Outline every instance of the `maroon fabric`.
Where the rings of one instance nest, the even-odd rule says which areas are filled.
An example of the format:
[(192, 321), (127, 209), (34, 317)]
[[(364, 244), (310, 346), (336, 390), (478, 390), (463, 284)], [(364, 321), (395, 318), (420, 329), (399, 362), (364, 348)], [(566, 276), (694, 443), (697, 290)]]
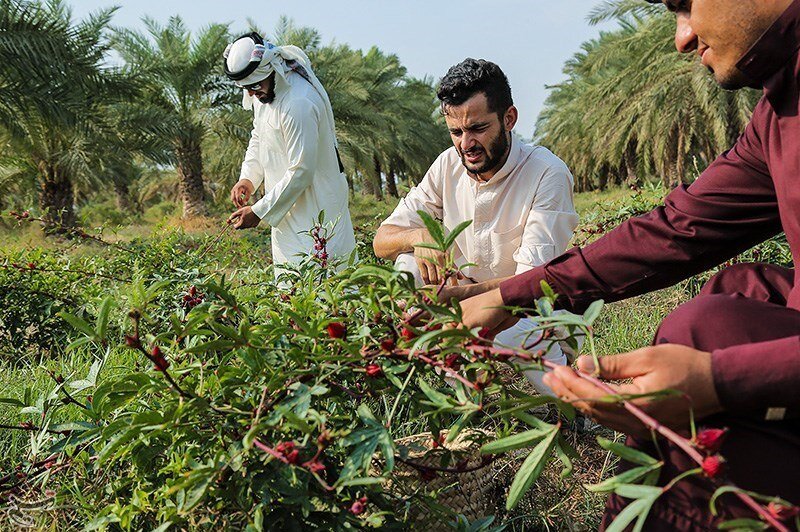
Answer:
[[(746, 264), (729, 268), (716, 275), (693, 300), (681, 306), (666, 318), (657, 333), (653, 343), (671, 343), (689, 346), (718, 354), (718, 365), (726, 364), (728, 356), (736, 356), (737, 352), (728, 349), (743, 342), (762, 342), (785, 337), (800, 330), (800, 312), (784, 305), (792, 286), (794, 271), (761, 264)], [(763, 421), (763, 415), (737, 413), (710, 417), (701, 422), (704, 427), (727, 427), (731, 430), (720, 452), (727, 458), (728, 479), (740, 487), (766, 495), (776, 495), (800, 504), (800, 439), (800, 420)], [(712, 484), (702, 477), (692, 477), (678, 483), (656, 503), (644, 530), (709, 530), (715, 528), (719, 521), (753, 514), (734, 497), (726, 495), (720, 501), (719, 508), (725, 512), (716, 520), (710, 513), (708, 503), (714, 491)], [(658, 443), (666, 459), (659, 483), (663, 485), (681, 473), (696, 466), (681, 450), (662, 440)], [(604, 519), (605, 528), (629, 501), (616, 495), (610, 497)], [(650, 441), (640, 442), (629, 437), (627, 444), (658, 457), (654, 444)], [(763, 365), (752, 377), (769, 380), (776, 369)], [(630, 464), (622, 463), (617, 473), (629, 468)]]
[[(535, 299), (541, 296), (540, 281), (547, 281), (559, 295), (559, 306), (579, 313), (595, 300), (615, 301), (669, 286), (718, 264), (784, 230), (796, 265), (800, 256), (800, 100), (800, 0), (795, 0), (738, 64), (740, 70), (765, 91), (744, 133), (732, 149), (719, 157), (692, 185), (674, 190), (659, 209), (630, 220), (583, 249), (575, 248), (546, 264), (502, 283), (500, 289), (505, 305), (532, 307)], [(661, 326), (656, 341), (683, 344), (712, 352), (713, 377), (725, 414), (702, 420), (703, 425), (731, 427), (731, 434), (721, 453), (729, 459), (730, 477), (739, 486), (800, 504), (800, 338), (800, 286), (796, 272), (761, 265), (730, 268), (713, 280), (699, 297), (678, 308)], [(699, 478), (682, 482), (657, 502), (645, 530), (709, 530), (714, 523), (707, 504), (712, 489)], [(689, 467), (683, 454), (663, 444), (666, 462), (662, 481)], [(764, 421), (767, 408), (787, 408), (786, 421)], [(627, 502), (617, 497), (610, 497), (606, 524)], [(744, 512), (735, 500), (725, 506), (732, 517)], [(629, 441), (630, 445), (647, 448), (651, 444)]]
[[(579, 313), (595, 300), (615, 301), (665, 287), (715, 266), (783, 230), (786, 234), (796, 265), (800, 254), (800, 119), (798, 115), (800, 64), (797, 51), (800, 46), (800, 0), (796, 0), (739, 63), (739, 68), (764, 90), (764, 96), (755, 109), (752, 120), (734, 147), (715, 161), (691, 186), (678, 188), (667, 197), (664, 205), (645, 215), (631, 219), (584, 249), (575, 248), (545, 265), (505, 281), (500, 287), (505, 305), (531, 307), (534, 299), (541, 296), (540, 281), (545, 280), (560, 294), (559, 306)], [(800, 329), (786, 331), (785, 336), (765, 341), (746, 341), (714, 354), (714, 377), (726, 409), (785, 407), (796, 416), (800, 403)], [(795, 273), (785, 306), (800, 310), (800, 286)], [(781, 368), (766, 380), (760, 372), (764, 367)]]

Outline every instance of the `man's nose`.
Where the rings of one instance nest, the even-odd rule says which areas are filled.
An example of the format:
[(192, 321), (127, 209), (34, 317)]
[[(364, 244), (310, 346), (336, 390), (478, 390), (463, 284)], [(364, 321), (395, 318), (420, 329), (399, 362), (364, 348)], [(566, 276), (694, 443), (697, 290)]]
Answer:
[(253, 96), (255, 95), (255, 91), (251, 90), (252, 89), (247, 89), (248, 93), (249, 96)]
[(675, 45), (678, 51), (682, 53), (689, 53), (697, 49), (698, 42), (698, 38), (690, 23), (690, 13), (684, 12), (678, 12), (677, 15), (676, 31), (675, 36)]
[(460, 139), (460, 146), (462, 151), (467, 151), (475, 145), (475, 138), (470, 132), (464, 131)]

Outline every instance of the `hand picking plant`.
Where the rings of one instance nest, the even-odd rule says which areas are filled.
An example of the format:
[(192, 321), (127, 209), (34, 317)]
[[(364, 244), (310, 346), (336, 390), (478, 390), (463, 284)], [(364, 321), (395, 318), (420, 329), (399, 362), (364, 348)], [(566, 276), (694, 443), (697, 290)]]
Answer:
[[(52, 375), (53, 385), (45, 395), (2, 399), (19, 406), (29, 421), (5, 428), (31, 434), (28, 458), (18, 469), (0, 476), (0, 495), (35, 489), (53, 489), (82, 510), (72, 518), (87, 529), (281, 529), (409, 528), (408, 506), (431, 504), (424, 489), (406, 496), (390, 487), (398, 461), (418, 470), (421, 486), (438, 474), (488, 466), (494, 457), (517, 450), (529, 450), (509, 489), (506, 506), (515, 507), (553, 459), (561, 463), (563, 477), (571, 474), (577, 454), (564, 437), (562, 422), (548, 423), (532, 414), (532, 408), (551, 402), (569, 419), (575, 410), (556, 398), (527, 395), (514, 386), (516, 379), (498, 371), (504, 364), (519, 371), (552, 367), (542, 356), (554, 338), (548, 331), (560, 326), (572, 342), (581, 335), (594, 357), (593, 326), (603, 303), (594, 303), (584, 315), (553, 313), (555, 294), (548, 288), (534, 310), (542, 337), (522, 347), (494, 345), (484, 332), (460, 328), (460, 308), (428, 292), (415, 290), (409, 275), (378, 264), (353, 263), (337, 272), (338, 263), (326, 256), (322, 218), (311, 234), (320, 247), (297, 268), (289, 268), (276, 283), (238, 284), (216, 275), (177, 291), (167, 282), (135, 275), (97, 306), (93, 321), (68, 312), (61, 314), (80, 334), (69, 350), (91, 349), (96, 359), (84, 377)], [(599, 445), (639, 467), (588, 488), (598, 492), (614, 492), (634, 500), (611, 528), (618, 531), (635, 521), (641, 531), (652, 504), (680, 478), (659, 488), (660, 460), (602, 438)], [(633, 404), (634, 398), (615, 396), (609, 387), (609, 400), (620, 402), (658, 436), (677, 444), (699, 463), (690, 473), (719, 483), (722, 461), (717, 452), (723, 433), (702, 431), (687, 440), (657, 423)], [(437, 467), (415, 462), (398, 438), (425, 430), (432, 433), (434, 448), (465, 434), (478, 441), (486, 459), (471, 467), (456, 453), (444, 453)], [(762, 498), (720, 483), (718, 494), (732, 491), (753, 507), (755, 519), (734, 523), (744, 528), (788, 530), (784, 520), (795, 517), (797, 509), (784, 500)], [(446, 253), (465, 224), (448, 234), (431, 217), (423, 216), (437, 250)], [(448, 515), (455, 528), (489, 529), (492, 519), (467, 526), (459, 516)], [(124, 368), (109, 363), (122, 349), (132, 356)], [(447, 258), (442, 286), (459, 271)], [(590, 374), (581, 377), (606, 386)], [(409, 317), (402, 308), (419, 309)]]

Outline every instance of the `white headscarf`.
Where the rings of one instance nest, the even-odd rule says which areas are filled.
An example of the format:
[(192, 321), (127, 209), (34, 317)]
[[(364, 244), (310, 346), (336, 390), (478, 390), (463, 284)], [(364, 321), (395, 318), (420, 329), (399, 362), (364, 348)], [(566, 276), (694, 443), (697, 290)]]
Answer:
[[(251, 74), (236, 83), (243, 86), (254, 84), (267, 78), (274, 72), (286, 82), (288, 74), (294, 69), (287, 62), (303, 67), (307, 79), (323, 100), (330, 123), (333, 127), (334, 121), (332, 109), (328, 95), (324, 88), (312, 70), (309, 58), (301, 48), (292, 45), (276, 46), (266, 40), (263, 46), (255, 44), (252, 38), (241, 38), (228, 46), (224, 54), (230, 71), (242, 71), (250, 62), (260, 59), (260, 64)], [(252, 110), (254, 96), (250, 96), (247, 89), (243, 89), (243, 109)]]

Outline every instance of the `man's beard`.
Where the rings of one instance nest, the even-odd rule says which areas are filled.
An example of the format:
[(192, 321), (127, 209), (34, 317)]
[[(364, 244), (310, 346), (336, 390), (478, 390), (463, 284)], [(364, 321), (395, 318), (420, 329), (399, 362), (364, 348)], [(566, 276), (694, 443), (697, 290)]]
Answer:
[(268, 79), (268, 87), (266, 93), (259, 93), (255, 95), (262, 104), (270, 104), (274, 101), (275, 97), (275, 75), (273, 72)]
[(484, 150), (486, 159), (480, 166), (471, 168), (466, 161), (466, 152), (461, 152), (461, 157), (462, 165), (470, 172), (476, 174), (482, 174), (492, 170), (499, 166), (503, 159), (509, 146), (509, 141), (505, 127), (501, 123), (501, 130), (498, 136), (492, 142), (488, 149), (478, 148)]

